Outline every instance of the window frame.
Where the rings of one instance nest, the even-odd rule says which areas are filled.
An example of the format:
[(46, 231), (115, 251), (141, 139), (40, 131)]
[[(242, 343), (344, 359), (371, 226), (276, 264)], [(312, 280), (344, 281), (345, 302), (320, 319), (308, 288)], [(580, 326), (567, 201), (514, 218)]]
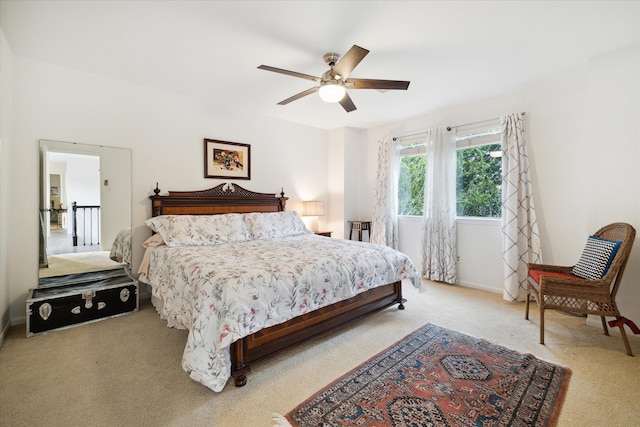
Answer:
[[(488, 145), (501, 144), (501, 126), (499, 120), (493, 120), (477, 124), (461, 126), (456, 129), (456, 134), (455, 138), (456, 146), (456, 180), (458, 179), (457, 170), (457, 154), (459, 150), (479, 147)], [(476, 216), (469, 216), (459, 215), (456, 211), (456, 221), (473, 222), (481, 222), (502, 221), (502, 214), (498, 217)], [(456, 201), (457, 199), (457, 189), (456, 187)]]
[[(457, 154), (458, 150), (486, 145), (501, 144), (501, 126), (499, 120), (495, 119), (475, 124), (459, 126), (455, 128), (456, 132), (454, 139), (456, 146), (456, 171), (457, 169)], [(399, 142), (399, 156), (401, 164), (403, 157), (411, 157), (423, 154), (426, 155), (426, 142), (420, 137), (410, 138), (406, 143)], [(501, 221), (503, 217), (485, 217), (463, 216), (456, 214), (456, 221), (471, 222), (488, 222)], [(397, 213), (397, 218), (419, 218), (423, 215), (409, 215)], [(399, 195), (399, 181), (397, 190)], [(398, 210), (401, 209), (398, 202)], [(457, 187), (456, 189), (456, 200), (457, 198)]]

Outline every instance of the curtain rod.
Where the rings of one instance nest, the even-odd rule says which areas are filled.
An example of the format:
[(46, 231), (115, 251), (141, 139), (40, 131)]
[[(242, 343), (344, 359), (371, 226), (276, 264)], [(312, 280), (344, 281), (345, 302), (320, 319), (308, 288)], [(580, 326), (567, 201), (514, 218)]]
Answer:
[[(496, 120), (495, 117), (494, 119), (490, 119), (463, 124), (462, 125), (452, 126), (446, 127), (447, 131), (451, 131), (452, 129), (465, 126), (469, 126), (479, 124)], [(519, 113), (523, 116), (527, 113), (524, 112)]]
[[(486, 119), (488, 120), (484, 120), (465, 124), (455, 126), (451, 126), (447, 127), (447, 131), (451, 131), (452, 129), (464, 126), (466, 126), (478, 124), (495, 120), (497, 119)], [(420, 135), (426, 134), (428, 131), (423, 131), (415, 133), (392, 138), (393, 141), (398, 141), (396, 140), (413, 137)], [(525, 112), (524, 112), (519, 113), (523, 116), (527, 113)]]
[(393, 141), (396, 141), (400, 139), (408, 138), (424, 134), (425, 134), (429, 131), (423, 131), (415, 133), (392, 138)]

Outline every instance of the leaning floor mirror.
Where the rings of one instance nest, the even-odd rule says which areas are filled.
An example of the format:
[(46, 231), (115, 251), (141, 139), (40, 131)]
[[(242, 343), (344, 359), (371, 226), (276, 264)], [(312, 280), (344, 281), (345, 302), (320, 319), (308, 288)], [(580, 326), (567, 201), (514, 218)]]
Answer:
[(31, 290), (26, 302), (27, 322), (27, 337), (43, 334), (134, 312), (138, 310), (138, 284), (130, 275), (131, 251), (131, 153), (129, 149), (45, 140), (40, 140), (40, 150), (39, 269), (38, 286)]
[(128, 269), (131, 261), (131, 149), (46, 140), (40, 140), (40, 173), (39, 258), (39, 286), (54, 286), (74, 275), (114, 269)]

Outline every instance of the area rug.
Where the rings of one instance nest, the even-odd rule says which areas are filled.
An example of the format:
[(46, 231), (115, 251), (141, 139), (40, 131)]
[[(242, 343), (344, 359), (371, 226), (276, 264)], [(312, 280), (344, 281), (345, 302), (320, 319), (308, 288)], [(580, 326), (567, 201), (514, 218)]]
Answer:
[(570, 370), (500, 346), (431, 324), (427, 324), (348, 373), (311, 397), (281, 419), (273, 418), (279, 425), (304, 426), (538, 426), (552, 426), (556, 424), (571, 374)]

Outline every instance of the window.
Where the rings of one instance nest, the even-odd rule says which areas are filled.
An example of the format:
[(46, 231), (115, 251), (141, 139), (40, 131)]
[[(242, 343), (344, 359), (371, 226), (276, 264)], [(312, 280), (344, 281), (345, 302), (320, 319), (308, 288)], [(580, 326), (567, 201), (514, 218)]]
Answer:
[(426, 149), (424, 142), (414, 144), (401, 146), (400, 151), (400, 164), (398, 190), (398, 215), (415, 216), (422, 216), (423, 212), (425, 175), (426, 171), (426, 159), (425, 155)]
[(456, 204), (457, 216), (466, 217), (486, 217), (497, 218), (501, 217), (501, 160), (499, 156), (494, 157), (491, 153), (501, 153), (501, 144), (490, 144), (481, 146), (457, 149), (457, 163)]
[(457, 147), (456, 170), (456, 208), (458, 217), (469, 217), (500, 218), (502, 198), (501, 190), (502, 180), (502, 167), (500, 135), (500, 127), (495, 125), (491, 127), (478, 128), (464, 132), (459, 130), (456, 140)]
[[(467, 126), (458, 128), (456, 139), (457, 154), (456, 159), (456, 201), (457, 217), (501, 218), (502, 167), (500, 133), (500, 126), (496, 122), (487, 125), (471, 127)], [(400, 164), (398, 190), (398, 215), (409, 216), (419, 216), (423, 215), (424, 185), (426, 170), (426, 146), (424, 142), (414, 142), (400, 146)]]

